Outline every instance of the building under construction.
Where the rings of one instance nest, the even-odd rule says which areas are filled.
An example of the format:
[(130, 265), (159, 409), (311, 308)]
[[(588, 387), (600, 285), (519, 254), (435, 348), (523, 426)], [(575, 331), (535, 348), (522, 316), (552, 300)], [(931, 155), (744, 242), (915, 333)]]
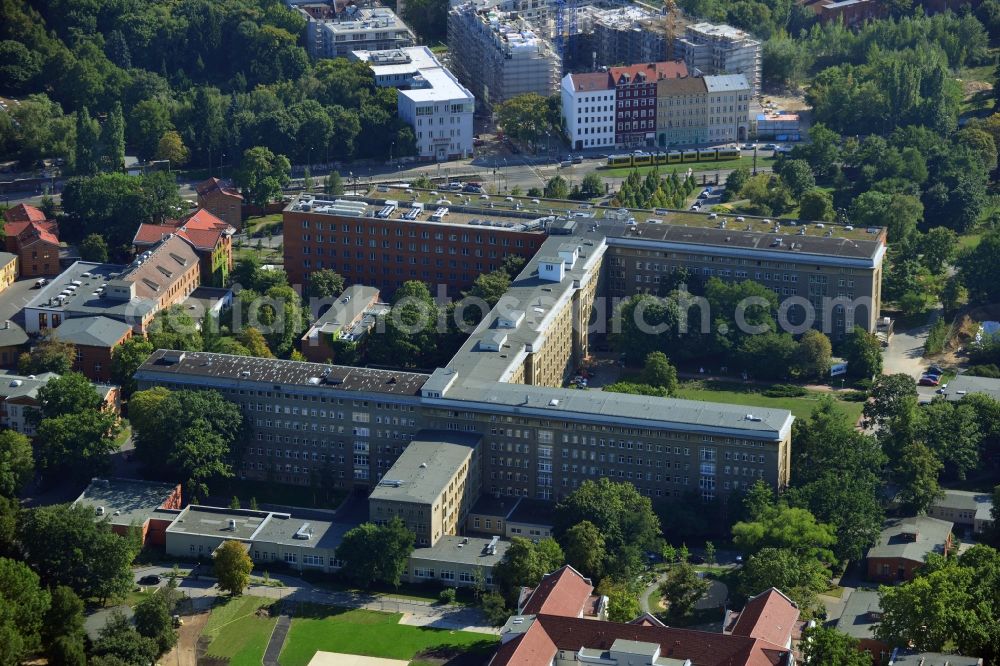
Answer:
[(495, 4), (480, 0), (467, 2), (450, 8), (448, 19), (448, 37), (452, 68), (459, 79), (487, 109), (521, 94), (534, 93), (547, 97), (557, 92), (562, 72), (561, 59), (550, 41), (531, 24), (517, 14), (504, 11)]
[(577, 8), (569, 7), (564, 11), (575, 13), (574, 20), (563, 20), (564, 30), (576, 28), (565, 36), (564, 67), (565, 71), (595, 70), (599, 68), (646, 62), (657, 62), (669, 59), (672, 50), (670, 17), (650, 11), (634, 5), (625, 5), (608, 8), (590, 5)]

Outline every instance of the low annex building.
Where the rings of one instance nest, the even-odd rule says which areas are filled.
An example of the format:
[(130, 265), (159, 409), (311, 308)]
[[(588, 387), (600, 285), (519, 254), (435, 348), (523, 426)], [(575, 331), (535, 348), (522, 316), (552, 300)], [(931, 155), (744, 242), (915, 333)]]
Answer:
[(353, 285), (348, 287), (336, 299), (323, 314), (319, 315), (300, 340), (300, 350), (307, 360), (323, 363), (337, 360), (332, 344), (335, 341), (356, 342), (362, 339), (375, 324), (376, 315), (388, 311), (388, 305), (378, 307), (380, 291), (376, 288), (362, 285)]
[(140, 480), (113, 477), (109, 478), (94, 478), (73, 504), (92, 507), (95, 513), (95, 518), (109, 523), (115, 533), (124, 536), (132, 529), (141, 529), (143, 546), (163, 546), (165, 542), (165, 529), (179, 515), (182, 504), (182, 488), (180, 484), (162, 483)]

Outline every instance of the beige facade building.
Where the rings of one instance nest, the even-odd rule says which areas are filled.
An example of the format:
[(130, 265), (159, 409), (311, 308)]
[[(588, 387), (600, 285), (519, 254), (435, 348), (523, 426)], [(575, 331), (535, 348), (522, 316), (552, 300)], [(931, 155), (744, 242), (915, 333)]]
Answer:
[(468, 511), (479, 495), (481, 477), (478, 448), (480, 437), (445, 431), (437, 433), (424, 431), (420, 433), (407, 447), (382, 479), (377, 484), (369, 497), (369, 518), (377, 524), (384, 524), (398, 517), (416, 536), (416, 543), (421, 546), (433, 546), (444, 536), (457, 535), (465, 522)]

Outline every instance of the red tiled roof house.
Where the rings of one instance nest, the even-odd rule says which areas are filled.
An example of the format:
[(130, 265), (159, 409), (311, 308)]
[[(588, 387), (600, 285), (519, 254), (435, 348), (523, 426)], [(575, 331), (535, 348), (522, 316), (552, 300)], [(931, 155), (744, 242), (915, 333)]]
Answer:
[(5, 249), (18, 256), (20, 277), (29, 278), (55, 275), (60, 274), (58, 224), (54, 221), (48, 220), (42, 211), (32, 206), (20, 204), (4, 212)]

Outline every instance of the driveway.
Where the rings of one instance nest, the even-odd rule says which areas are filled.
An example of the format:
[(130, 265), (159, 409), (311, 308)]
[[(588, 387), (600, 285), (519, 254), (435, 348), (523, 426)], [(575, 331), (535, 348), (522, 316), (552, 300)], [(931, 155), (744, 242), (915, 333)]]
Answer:
[[(924, 344), (927, 338), (931, 324), (942, 315), (942, 311), (940, 307), (929, 312), (927, 324), (906, 330), (899, 330), (894, 333), (888, 346), (883, 353), (883, 374), (905, 374), (911, 376), (915, 379), (919, 379), (930, 363), (923, 357)], [(922, 402), (928, 402), (935, 397), (936, 387), (918, 386), (918, 399)]]

